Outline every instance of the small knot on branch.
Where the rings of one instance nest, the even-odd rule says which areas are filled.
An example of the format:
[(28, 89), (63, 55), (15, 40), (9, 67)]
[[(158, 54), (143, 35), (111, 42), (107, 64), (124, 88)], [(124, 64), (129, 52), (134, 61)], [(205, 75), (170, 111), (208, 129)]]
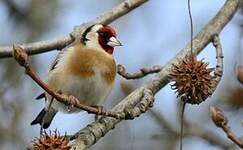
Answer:
[(13, 56), (18, 63), (22, 66), (27, 66), (29, 64), (28, 61), (28, 56), (25, 50), (19, 46), (15, 47), (17, 46), (13, 45), (13, 54), (12, 52)]
[(127, 2), (124, 2), (124, 7), (128, 9), (130, 8), (130, 6), (129, 2), (125, 1)]
[(123, 109), (125, 110), (123, 111), (125, 116), (124, 119), (127, 120), (132, 120), (136, 117), (133, 115), (133, 109), (129, 108), (125, 108), (127, 109)]

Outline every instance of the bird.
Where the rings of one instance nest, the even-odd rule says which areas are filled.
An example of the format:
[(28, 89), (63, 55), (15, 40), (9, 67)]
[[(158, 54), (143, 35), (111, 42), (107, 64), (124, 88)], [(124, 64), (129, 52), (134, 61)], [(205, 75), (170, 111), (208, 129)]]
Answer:
[[(75, 38), (74, 42), (60, 52), (59, 53), (50, 68), (47, 75), (47, 86), (56, 92), (60, 91), (64, 94), (73, 96), (79, 99), (82, 104), (90, 106), (101, 106), (111, 91), (114, 84), (116, 73), (116, 64), (115, 60), (113, 56), (114, 47), (118, 46), (122, 46), (121, 42), (117, 39), (115, 30), (111, 26), (100, 24), (95, 24), (88, 27), (82, 34), (81, 38)], [(74, 113), (82, 111), (74, 107), (67, 106), (55, 100), (52, 96), (45, 92), (40, 95), (35, 99), (45, 98), (45, 106), (37, 116), (31, 123), (31, 125), (39, 124), (45, 129), (49, 127), (54, 117), (58, 112), (69, 113)]]

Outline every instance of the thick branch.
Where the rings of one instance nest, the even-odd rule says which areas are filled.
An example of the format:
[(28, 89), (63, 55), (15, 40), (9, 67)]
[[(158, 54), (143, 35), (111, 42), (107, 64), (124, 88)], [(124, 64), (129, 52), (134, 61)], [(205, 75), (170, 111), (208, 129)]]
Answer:
[[(126, 0), (117, 6), (94, 19), (95, 20), (90, 21), (79, 26), (76, 26), (73, 32), (72, 31), (72, 35), (76, 36), (80, 35), (87, 26), (87, 25), (96, 24), (94, 23), (108, 24), (120, 17), (128, 13), (137, 7), (148, 1), (149, 0)], [(31, 55), (51, 51), (57, 49), (61, 49), (63, 48), (72, 42), (72, 37), (68, 36), (70, 35), (65, 35), (65, 36), (50, 40), (36, 42), (24, 44), (17, 44), (27, 51), (27, 53)], [(6, 46), (4, 47), (0, 47), (0, 58), (12, 57), (12, 46)]]
[[(194, 53), (197, 54), (203, 50), (213, 39), (217, 35), (218, 35), (225, 26), (232, 18), (236, 11), (238, 6), (239, 0), (227, 0), (222, 9), (218, 13), (202, 30), (193, 40), (194, 49)], [(137, 103), (139, 98), (142, 94), (141, 89), (149, 89), (155, 94), (169, 82), (168, 77), (173, 64), (177, 64), (178, 60), (182, 60), (185, 56), (190, 54), (190, 43), (176, 55), (177, 56), (167, 63), (159, 73), (151, 80), (141, 88), (138, 89), (133, 92), (116, 106), (115, 106), (114, 110), (119, 111), (124, 110), (124, 107), (128, 107), (132, 106), (131, 104)], [(95, 122), (89, 125), (78, 133), (79, 135), (74, 144), (72, 148), (77, 147), (77, 149), (83, 149), (89, 147), (98, 141), (102, 137), (110, 130), (113, 129), (116, 124), (121, 121), (113, 118), (105, 117), (99, 122)]]

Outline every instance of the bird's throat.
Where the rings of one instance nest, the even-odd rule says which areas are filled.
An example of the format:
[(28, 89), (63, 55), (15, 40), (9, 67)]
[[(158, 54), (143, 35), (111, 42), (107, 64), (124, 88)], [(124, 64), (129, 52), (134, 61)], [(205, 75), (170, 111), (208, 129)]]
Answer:
[(105, 49), (106, 52), (112, 55), (114, 50), (114, 48), (112, 47), (108, 47), (110, 48)]

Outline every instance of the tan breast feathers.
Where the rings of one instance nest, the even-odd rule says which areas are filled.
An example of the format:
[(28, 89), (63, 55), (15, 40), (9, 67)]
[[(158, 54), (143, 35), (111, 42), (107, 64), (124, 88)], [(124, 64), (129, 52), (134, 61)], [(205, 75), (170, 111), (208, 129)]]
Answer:
[[(89, 77), (94, 75), (94, 68), (98, 68), (101, 72), (102, 78), (103, 76), (105, 80), (108, 84), (113, 83), (116, 73), (116, 65), (114, 60), (113, 57), (110, 56), (104, 52), (96, 50), (86, 49), (74, 49), (73, 51), (68, 54), (70, 58), (67, 60), (71, 61), (67, 64), (71, 64), (68, 67), (69, 72), (78, 76), (85, 77)], [(74, 47), (77, 48), (81, 48), (79, 47)]]

